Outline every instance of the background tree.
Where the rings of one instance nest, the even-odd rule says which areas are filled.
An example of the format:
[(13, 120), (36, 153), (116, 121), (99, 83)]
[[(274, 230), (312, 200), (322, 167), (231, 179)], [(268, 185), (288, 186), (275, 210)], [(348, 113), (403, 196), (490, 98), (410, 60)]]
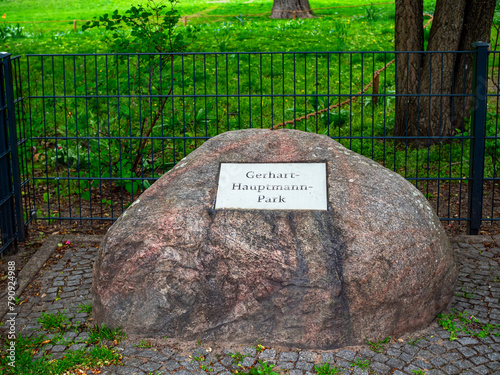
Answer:
[[(470, 93), (472, 89), (472, 54), (433, 53), (429, 54), (407, 53), (397, 53), (396, 58), (396, 68), (397, 72), (396, 89), (397, 94), (459, 94)], [(435, 11), (426, 51), (472, 51), (472, 43), (476, 41), (489, 42), (496, 0), (437, 0)], [(464, 119), (468, 117), (471, 107), (471, 99), (462, 97), (423, 97), (401, 96), (396, 99), (396, 136), (428, 136), (451, 135), (457, 129), (463, 129)], [(395, 31), (395, 51), (424, 51), (423, 8), (423, 0), (396, 0)]]
[(309, 18), (313, 17), (313, 12), (312, 12), (309, 4), (309, 0), (274, 0), (273, 3), (272, 13), (270, 18), (281, 19), (286, 19), (293, 18), (293, 12), (295, 12), (297, 18)]

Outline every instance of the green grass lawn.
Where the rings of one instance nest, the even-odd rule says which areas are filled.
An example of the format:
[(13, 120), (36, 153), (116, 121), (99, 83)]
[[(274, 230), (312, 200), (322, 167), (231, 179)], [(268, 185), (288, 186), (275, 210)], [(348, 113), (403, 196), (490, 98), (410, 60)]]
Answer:
[[(232, 0), (225, 2), (212, 2), (197, 0), (188, 0), (179, 2), (177, 8), (182, 16), (188, 16), (188, 25), (200, 25), (200, 38), (192, 47), (192, 51), (260, 51), (295, 51), (368, 50), (393, 50), (394, 5), (369, 5), (373, 2), (365, 0), (327, 2), (323, 1), (311, 2), (312, 8), (339, 7), (344, 8), (324, 9), (316, 11), (317, 18), (302, 21), (276, 20), (269, 19), (268, 15), (251, 17), (246, 15), (259, 14), (271, 11), (273, 1), (254, 1)], [(105, 13), (110, 13), (116, 9), (122, 12), (129, 8), (130, 1), (83, 0), (67, 1), (57, 0), (42, 2), (34, 0), (21, 0), (1, 3), (0, 14), (6, 14), (6, 18), (0, 21), (0, 25), (15, 25), (18, 21), (23, 29), (21, 35), (0, 42), (4, 50), (17, 54), (38, 53), (80, 53), (110, 52), (102, 41), (102, 31), (92, 30), (81, 32), (82, 21), (77, 21), (77, 32), (73, 32), (73, 20), (89, 20)], [(222, 41), (216, 39), (217, 30), (223, 29), (229, 27), (228, 35), (222, 35)], [(223, 17), (227, 15), (242, 16), (238, 17)], [(339, 33), (342, 42), (337, 41)]]

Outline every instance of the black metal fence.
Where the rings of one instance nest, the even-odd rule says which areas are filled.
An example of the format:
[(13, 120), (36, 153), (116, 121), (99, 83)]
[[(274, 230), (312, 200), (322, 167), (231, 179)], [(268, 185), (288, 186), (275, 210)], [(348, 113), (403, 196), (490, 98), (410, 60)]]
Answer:
[[(114, 220), (154, 181), (207, 139), (226, 131), (247, 128), (291, 128), (328, 135), (352, 150), (371, 158), (411, 180), (428, 198), (441, 219), (452, 225), (467, 222), (472, 233), (477, 233), (483, 220), (495, 221), (500, 219), (497, 189), (498, 133), (498, 56), (483, 43), (476, 46), (474, 51), (450, 52), (345, 52), (229, 53), (28, 55), (22, 68), (16, 59), (15, 79), (18, 98), (25, 94), (20, 113), (16, 117), (21, 181), (26, 181), (24, 222), (36, 218), (46, 220)], [(474, 85), (466, 83), (474, 65)], [(407, 74), (403, 85), (400, 79), (402, 74)], [(450, 66), (454, 72), (450, 78)]]

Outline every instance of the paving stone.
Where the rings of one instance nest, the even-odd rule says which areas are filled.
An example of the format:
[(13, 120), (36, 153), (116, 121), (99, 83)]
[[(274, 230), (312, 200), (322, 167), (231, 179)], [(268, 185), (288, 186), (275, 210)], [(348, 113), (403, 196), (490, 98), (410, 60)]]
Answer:
[(289, 375), (303, 375), (304, 373), (304, 371), (295, 369), (296, 370), (290, 370)]
[(445, 375), (441, 370), (437, 369), (432, 369), (428, 371), (427, 370), (426, 375)]
[(144, 361), (136, 357), (130, 357), (128, 358), (124, 358), (122, 361), (125, 365), (134, 367), (138, 367), (142, 365), (144, 362)]
[[(450, 350), (455, 349), (461, 347), (461, 344), (459, 342), (455, 341), (445, 341), (443, 344), (444, 348), (445, 346), (447, 350)], [(448, 336), (449, 338), (449, 334), (448, 332)]]
[(139, 367), (141, 369), (147, 373), (157, 371), (161, 366), (162, 365), (151, 361), (146, 362), (146, 363)]
[(231, 365), (233, 362), (233, 358), (229, 357), (225, 357), (220, 360), (220, 361), (222, 365), (226, 366), (226, 367)]
[(409, 363), (407, 362), (411, 362), (411, 361), (414, 357), (413, 355), (406, 353), (402, 353), (399, 357), (399, 359), (404, 360), (402, 361)]
[(410, 364), (404, 368), (404, 371), (409, 374), (418, 373), (416, 372), (422, 371), (422, 369), (412, 364)]
[(487, 355), (487, 358), (491, 360), (492, 361), (500, 361), (500, 352), (493, 352), (495, 353), (491, 353)]
[(362, 348), (359, 352), (361, 356), (362, 356), (366, 358), (370, 358), (374, 357), (377, 353), (376, 353), (371, 350), (367, 348)]
[(387, 350), (386, 354), (389, 356), (398, 357), (400, 356), (402, 352), (398, 349), (391, 347)]
[(293, 362), (278, 362), (276, 366), (276, 369), (289, 370), (294, 369), (294, 367), (295, 367)]
[(55, 352), (62, 352), (68, 347), (65, 345), (54, 345), (52, 348), (52, 350), (53, 354)]
[(297, 369), (304, 370), (308, 371), (313, 369), (314, 365), (313, 363), (307, 362), (299, 362), (301, 361), (297, 362), (295, 366)]
[(465, 337), (457, 340), (460, 344), (465, 345), (471, 345), (478, 344), (479, 342), (477, 339), (469, 337)]
[(68, 340), (73, 340), (78, 334), (72, 331), (68, 332), (66, 332), (62, 337), (63, 339)]
[(448, 363), (449, 362), (445, 360), (441, 357), (437, 356), (431, 359), (430, 358), (430, 362), (433, 366), (437, 367), (440, 367)]
[(153, 350), (149, 349), (147, 349), (139, 348), (139, 351), (137, 355), (140, 357), (151, 358), (157, 355), (157, 352)]
[(418, 357), (422, 359), (426, 360), (434, 356), (432, 353), (425, 349), (421, 350), (416, 354), (416, 357)]
[(336, 365), (345, 369), (349, 369), (351, 366), (350, 362), (340, 359), (339, 358), (336, 362)]
[[(295, 352), (282, 352), (279, 357), (279, 360), (283, 362), (292, 361), (290, 362), (295, 362), (298, 360), (299, 356), (299, 354)], [(324, 358), (323, 361), (325, 361)]]
[(468, 358), (469, 357), (476, 355), (477, 355), (477, 352), (473, 349), (469, 347), (462, 347), (457, 349), (461, 354)]
[(372, 369), (382, 374), (385, 374), (389, 372), (391, 368), (388, 366), (382, 363), (376, 362), (374, 362), (370, 365)]
[(490, 371), (486, 366), (483, 365), (473, 368), (473, 371), (478, 374), (485, 375), (490, 373)]
[(445, 353), (446, 351), (446, 349), (440, 345), (428, 345), (430, 346), (426, 349), (431, 353), (439, 355)]
[(406, 346), (402, 347), (402, 351), (403, 351), (409, 354), (414, 355), (419, 351), (419, 348), (415, 346), (409, 345), (404, 345)]
[(167, 361), (171, 358), (168, 356), (161, 354), (158, 355), (150, 359), (155, 362), (162, 363)]
[[(316, 359), (318, 355), (315, 353), (311, 351), (301, 351), (299, 354), (299, 358), (298, 360), (302, 362), (315, 362)], [(338, 356), (338, 353), (337, 354)]]
[(462, 370), (468, 369), (474, 367), (474, 364), (467, 360), (462, 360), (458, 361), (453, 363), (453, 364)]
[(428, 340), (425, 339), (419, 340), (414, 344), (420, 348), (425, 348), (429, 346), (430, 344)]
[(352, 373), (354, 375), (369, 375), (369, 372), (365, 370), (358, 367), (356, 367)]
[(177, 375), (193, 375), (188, 371), (184, 370), (180, 370), (174, 373)]
[(493, 350), (489, 347), (486, 345), (477, 345), (473, 347), (475, 348), (474, 349), (481, 354), (487, 354), (492, 352)]
[[(193, 361), (184, 361), (180, 363), (181, 367), (182, 367), (186, 370), (191, 371), (197, 371), (200, 367), (199, 368), (200, 362), (198, 361), (191, 360)], [(204, 361), (203, 364), (205, 364)]]
[(401, 370), (405, 367), (406, 363), (403, 361), (399, 359), (395, 358), (390, 358), (386, 363), (386, 365), (390, 366), (392, 368), (396, 368)]
[(65, 353), (63, 352), (53, 352), (52, 355), (52, 359), (60, 359), (64, 357), (65, 355)]
[(332, 353), (328, 353), (322, 353), (321, 357), (321, 361), (324, 363), (334, 363), (335, 361), (335, 355)]
[(424, 361), (424, 360), (418, 358), (414, 360), (413, 359), (412, 364), (420, 368), (425, 369), (429, 369), (433, 367), (430, 363)]
[(460, 354), (456, 352), (449, 352), (447, 353), (442, 355), (443, 358), (449, 362), (452, 362), (460, 360), (462, 358)]
[(377, 362), (384, 363), (388, 361), (389, 357), (386, 356), (386, 355), (379, 353), (373, 357), (373, 360)]
[(248, 367), (253, 366), (254, 362), (255, 362), (255, 358), (253, 357), (245, 357), (241, 362), (241, 363), (244, 367)]
[(500, 370), (500, 362), (496, 361), (494, 362), (493, 362), (486, 364), (487, 367), (491, 369), (496, 371)]
[(87, 345), (84, 343), (78, 343), (80, 344), (75, 344), (70, 346), (68, 350), (75, 351), (85, 348)]
[(470, 359), (475, 365), (479, 365), (490, 361), (486, 358), (482, 356), (474, 356), (476, 357), (471, 357)]
[(255, 357), (257, 353), (256, 349), (252, 347), (245, 347), (242, 352), (243, 354), (253, 356), (251, 357)]
[(336, 355), (339, 357), (349, 361), (355, 358), (356, 353), (352, 351), (347, 349), (342, 349), (344, 350), (340, 350)]
[(177, 361), (174, 360), (170, 360), (165, 363), (163, 363), (163, 368), (164, 366), (167, 370), (172, 371), (177, 369), (181, 366), (180, 365)]
[(263, 360), (272, 360), (276, 358), (276, 355), (277, 353), (275, 349), (266, 349), (259, 354), (259, 358)]

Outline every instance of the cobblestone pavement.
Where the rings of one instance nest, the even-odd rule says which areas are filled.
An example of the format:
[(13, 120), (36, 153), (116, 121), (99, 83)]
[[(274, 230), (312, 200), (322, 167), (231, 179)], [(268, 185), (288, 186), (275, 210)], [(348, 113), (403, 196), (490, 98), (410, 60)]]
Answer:
[[(343, 374), (387, 374), (404, 375), (425, 374), (430, 375), (447, 374), (500, 374), (500, 338), (492, 334), (482, 339), (460, 332), (455, 340), (450, 341), (450, 334), (434, 322), (431, 327), (415, 337), (390, 341), (375, 352), (369, 345), (344, 348), (330, 351), (290, 350), (267, 348), (257, 353), (255, 348), (227, 348), (217, 354), (202, 343), (189, 350), (183, 350), (161, 343), (148, 348), (140, 347), (139, 342), (122, 341), (116, 348), (121, 351), (123, 364), (102, 368), (101, 374), (175, 374), (179, 375), (198, 374), (229, 374), (243, 369), (236, 365), (230, 353), (239, 352), (244, 355), (240, 363), (244, 369), (257, 363), (258, 359), (275, 365), (273, 370), (283, 374), (298, 375), (316, 374), (314, 367), (325, 362), (344, 369)], [(38, 297), (28, 287), (20, 300), (29, 299), (18, 307), (17, 330), (25, 335), (40, 334), (40, 325), (36, 320), (42, 312), (56, 312), (64, 310), (73, 322), (88, 320), (89, 316), (77, 306), (91, 302), (92, 263), (98, 247), (77, 247), (77, 243), (63, 254), (55, 253), (32, 284), (38, 288)], [(500, 324), (500, 236), (463, 237), (454, 244), (460, 264), (459, 282), (451, 306), (460, 312), (467, 311), (467, 316), (473, 315), (483, 324)], [(76, 338), (76, 343), (69, 346), (62, 344), (46, 346), (33, 357), (51, 354), (54, 358), (61, 358), (69, 351), (85, 347), (88, 334), (68, 332), (68, 340)]]

